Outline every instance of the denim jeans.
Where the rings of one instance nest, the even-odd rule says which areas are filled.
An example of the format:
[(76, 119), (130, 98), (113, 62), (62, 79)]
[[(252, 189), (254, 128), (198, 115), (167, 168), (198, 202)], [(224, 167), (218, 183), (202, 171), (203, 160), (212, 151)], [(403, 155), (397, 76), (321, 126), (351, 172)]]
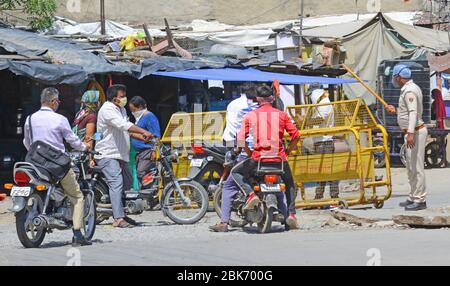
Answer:
[(123, 161), (114, 159), (104, 158), (97, 161), (98, 166), (102, 168), (102, 171), (106, 179), (107, 183), (109, 187), (109, 194), (113, 212), (113, 217), (116, 219), (124, 218), (125, 216), (124, 210), (123, 201), (124, 190), (129, 191), (132, 187), (132, 174), (128, 162)]

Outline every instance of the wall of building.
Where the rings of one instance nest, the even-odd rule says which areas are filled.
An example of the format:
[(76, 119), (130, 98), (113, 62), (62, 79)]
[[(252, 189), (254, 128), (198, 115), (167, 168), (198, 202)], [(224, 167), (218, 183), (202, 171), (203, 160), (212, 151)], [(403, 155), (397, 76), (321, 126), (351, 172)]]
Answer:
[[(105, 0), (106, 6), (106, 14), (108, 19), (135, 24), (144, 22), (154, 25), (161, 25), (164, 17), (168, 18), (171, 23), (176, 24), (189, 22), (195, 19), (212, 19), (231, 24), (252, 24), (297, 18), (300, 11), (300, 0), (177, 0)], [(379, 10), (383, 12), (394, 11), (413, 11), (420, 10), (424, 0), (304, 0), (305, 13), (312, 16), (351, 13), (367, 13)], [(58, 0), (58, 10), (57, 14), (81, 22), (94, 21), (99, 20), (100, 0)]]

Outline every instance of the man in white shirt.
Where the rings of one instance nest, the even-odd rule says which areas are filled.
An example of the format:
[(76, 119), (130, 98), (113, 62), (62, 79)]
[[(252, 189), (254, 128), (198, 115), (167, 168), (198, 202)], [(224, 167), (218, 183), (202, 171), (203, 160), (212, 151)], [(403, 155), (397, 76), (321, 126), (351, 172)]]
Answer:
[(107, 102), (105, 102), (98, 113), (97, 128), (97, 132), (102, 133), (102, 139), (96, 143), (95, 151), (101, 154), (96, 156), (98, 166), (101, 167), (109, 186), (109, 191), (113, 212), (114, 222), (112, 226), (122, 228), (129, 228), (136, 223), (125, 215), (122, 199), (124, 190), (130, 190), (132, 185), (132, 177), (129, 165), (130, 136), (137, 140), (147, 141), (154, 136), (147, 131), (131, 123), (128, 119), (125, 108), (127, 104), (126, 90), (126, 86), (122, 85), (112, 85), (107, 92)]
[[(223, 139), (227, 147), (237, 147), (237, 134), (240, 130), (244, 117), (250, 112), (258, 108), (258, 104), (256, 101), (256, 86), (251, 83), (246, 83), (242, 85), (241, 96), (230, 103), (227, 108), (227, 124), (223, 135)], [(222, 212), (221, 223), (211, 226), (210, 225), (210, 230), (216, 232), (227, 232), (231, 214), (231, 206), (234, 198), (240, 189), (239, 187), (230, 175), (223, 187), (222, 194), (222, 205), (221, 203)], [(246, 153), (243, 151), (239, 156), (237, 160), (239, 162), (244, 161), (247, 157)], [(247, 140), (249, 146), (253, 147), (253, 140), (250, 136)]]
[[(313, 117), (321, 120), (322, 121), (319, 125), (320, 128), (329, 128), (334, 126), (334, 113), (333, 106), (330, 104), (331, 102), (324, 89), (319, 88), (312, 91), (311, 96), (311, 103), (321, 105), (317, 107), (313, 116)], [(334, 143), (333, 136), (318, 136), (313, 138), (314, 144), (314, 149), (316, 154), (331, 154), (335, 152), (335, 148)], [(339, 198), (339, 181), (329, 181), (330, 189), (330, 194), (331, 198)], [(316, 194), (315, 199), (318, 200), (323, 199), (326, 185), (327, 185), (327, 182), (319, 182), (316, 190)]]
[(256, 102), (255, 85), (251, 83), (244, 83), (241, 89), (241, 96), (233, 101), (228, 105), (227, 110), (226, 127), (223, 134), (223, 139), (227, 146), (228, 147), (236, 147), (236, 136), (240, 129), (242, 124), (243, 119), (247, 113), (256, 109), (259, 106)]

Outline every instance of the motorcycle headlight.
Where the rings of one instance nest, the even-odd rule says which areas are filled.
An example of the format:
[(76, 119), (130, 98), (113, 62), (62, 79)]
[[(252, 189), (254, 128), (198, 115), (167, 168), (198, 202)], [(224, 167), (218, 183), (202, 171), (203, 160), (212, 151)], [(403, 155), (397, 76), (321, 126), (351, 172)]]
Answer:
[(225, 156), (225, 164), (229, 164), (233, 163), (236, 157), (234, 153), (235, 152), (229, 151), (228, 151)]
[(73, 161), (71, 162), (76, 162), (80, 160), (81, 153), (79, 152), (71, 152), (69, 153), (70, 159)]

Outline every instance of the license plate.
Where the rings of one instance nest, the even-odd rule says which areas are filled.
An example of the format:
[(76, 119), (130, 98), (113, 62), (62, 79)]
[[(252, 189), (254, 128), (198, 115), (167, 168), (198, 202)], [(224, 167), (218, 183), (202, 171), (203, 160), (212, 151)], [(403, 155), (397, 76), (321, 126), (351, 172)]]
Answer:
[(271, 185), (261, 184), (261, 192), (268, 193), (274, 193), (281, 192), (281, 189), (279, 184)]
[(201, 167), (203, 163), (203, 159), (192, 159), (191, 162), (190, 166), (193, 167)]
[(31, 191), (31, 187), (16, 187), (16, 186), (12, 188), (11, 193), (11, 197), (27, 197), (29, 196)]

